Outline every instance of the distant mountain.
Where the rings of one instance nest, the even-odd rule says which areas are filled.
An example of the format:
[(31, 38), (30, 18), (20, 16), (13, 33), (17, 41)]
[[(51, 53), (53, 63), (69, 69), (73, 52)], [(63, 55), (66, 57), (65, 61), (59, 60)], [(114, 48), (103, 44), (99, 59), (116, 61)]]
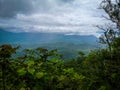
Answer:
[(55, 49), (56, 47), (59, 51), (59, 52), (64, 54), (66, 59), (67, 56), (67, 58), (71, 58), (76, 56), (77, 55), (77, 51), (81, 50), (85, 52), (88, 52), (89, 50), (97, 48), (100, 45), (97, 42), (98, 40), (99, 39), (94, 36), (90, 35), (86, 36), (74, 35), (68, 35), (56, 33), (27, 33), (23, 32), (21, 33), (15, 33), (6, 31), (2, 29), (0, 29), (0, 44), (5, 44), (20, 45), (24, 48), (32, 48), (41, 47), (51, 49)]

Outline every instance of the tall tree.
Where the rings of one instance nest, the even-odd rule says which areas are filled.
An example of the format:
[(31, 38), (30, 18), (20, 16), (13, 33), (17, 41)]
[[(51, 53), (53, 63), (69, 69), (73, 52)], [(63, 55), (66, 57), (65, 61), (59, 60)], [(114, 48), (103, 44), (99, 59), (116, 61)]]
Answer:
[(1, 45), (0, 48), (0, 70), (2, 74), (1, 73), (2, 82), (2, 86), (3, 90), (7, 90), (6, 86), (6, 82), (9, 80), (7, 80), (8, 74), (10, 71), (8, 70), (12, 70), (10, 68), (10, 63), (11, 63), (10, 59), (12, 55), (12, 54), (16, 53), (16, 50), (20, 47), (13, 47), (10, 45)]
[(101, 9), (103, 9), (106, 13), (108, 16), (108, 17), (105, 16), (106, 19), (112, 21), (114, 24), (114, 26), (107, 26), (107, 28), (102, 27), (98, 26), (97, 25), (98, 28), (103, 30), (104, 32), (104, 34), (100, 36), (100, 42), (101, 42), (108, 45), (109, 51), (110, 51), (114, 48), (113, 45), (114, 41), (118, 41), (116, 40), (119, 36), (120, 38), (120, 0), (103, 0), (100, 5)]

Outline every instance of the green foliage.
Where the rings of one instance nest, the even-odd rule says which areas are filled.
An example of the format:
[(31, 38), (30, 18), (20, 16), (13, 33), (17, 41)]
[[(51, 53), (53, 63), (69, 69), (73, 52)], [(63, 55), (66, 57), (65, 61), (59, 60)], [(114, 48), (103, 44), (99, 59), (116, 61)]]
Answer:
[[(67, 61), (63, 61), (60, 54), (56, 52), (58, 51), (56, 50), (49, 50), (41, 48), (33, 49), (27, 49), (23, 50), (24, 54), (17, 57), (12, 57), (12, 54), (16, 53), (17, 47), (13, 48), (10, 44), (8, 49), (8, 45), (4, 45), (4, 47), (1, 46), (0, 57), (0, 86), (2, 90), (25, 90), (29, 89), (34, 90), (119, 90), (120, 88), (120, 64), (119, 62), (120, 58), (119, 53), (120, 55), (120, 51), (118, 51), (119, 47), (119, 37), (112, 42), (112, 48), (113, 48), (110, 52), (108, 48), (104, 49), (96, 50), (92, 51), (86, 56), (83, 52), (79, 51), (78, 53), (78, 57), (74, 59)], [(4, 53), (3, 51), (5, 51), (5, 55)]]
[[(11, 57), (13, 53), (15, 53), (17, 49), (18, 48), (13, 48), (10, 44), (8, 49), (8, 45), (4, 45), (4, 47), (1, 46), (1, 52), (0, 50), (1, 55), (0, 58), (1, 58), (1, 62), (0, 64), (2, 68), (0, 72), (0, 74), (2, 77), (0, 82), (1, 86), (1, 89), (6, 90), (22, 90), (30, 88), (30, 89), (35, 90), (59, 90), (67, 90), (78, 89), (82, 87), (80, 85), (85, 78), (81, 73), (80, 75), (76, 72), (75, 72), (73, 68), (65, 68), (63, 59), (62, 61), (61, 59), (61, 55), (57, 53), (57, 50), (53, 50), (49, 51), (46, 49), (41, 48), (33, 49), (26, 49), (22, 52), (24, 52), (24, 54), (17, 57)], [(3, 74), (4, 72), (4, 76)], [(3, 52), (4, 51), (6, 52)]]

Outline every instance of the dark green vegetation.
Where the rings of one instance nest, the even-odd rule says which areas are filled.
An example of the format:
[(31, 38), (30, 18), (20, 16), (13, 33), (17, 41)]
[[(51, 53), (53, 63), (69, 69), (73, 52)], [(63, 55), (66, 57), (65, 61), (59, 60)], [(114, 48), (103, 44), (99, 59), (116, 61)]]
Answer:
[(0, 86), (2, 90), (20, 90), (20, 89), (24, 90), (29, 90), (29, 88), (32, 90), (119, 90), (120, 88), (120, 61), (119, 63), (120, 57), (120, 50), (118, 50), (118, 49), (120, 45), (119, 40), (120, 40), (118, 37), (115, 41), (111, 51), (108, 50), (110, 49), (104, 49), (93, 51), (87, 56), (83, 55), (85, 54), (81, 52), (78, 53), (79, 56), (75, 59), (66, 62), (61, 59), (61, 55), (57, 53), (57, 50), (53, 50), (49, 51), (47, 49), (39, 48), (33, 50), (27, 49), (24, 50), (24, 55), (14, 58), (13, 55), (19, 47), (13, 47), (10, 45), (4, 45), (0, 46)]
[(120, 90), (120, 10), (120, 0), (116, 0), (113, 4), (110, 0), (104, 0), (101, 5), (102, 5), (101, 8), (103, 8), (109, 16), (109, 19), (112, 21), (116, 24), (116, 28), (115, 29), (111, 27), (106, 29), (99, 27), (100, 28), (104, 30), (104, 34), (100, 37), (100, 42), (107, 45), (105, 46), (108, 46), (104, 49), (100, 49), (91, 51), (87, 56), (82, 52), (78, 52), (78, 57), (71, 60), (67, 61), (62, 60), (62, 55), (58, 53), (56, 49), (54, 50), (49, 50), (42, 48), (30, 49), (26, 49), (22, 52), (25, 53), (19, 56), (15, 57), (13, 55), (18, 53), (16, 51), (20, 48), (18, 47), (13, 47), (10, 45), (1, 45), (0, 48), (0, 89), (3, 90)]

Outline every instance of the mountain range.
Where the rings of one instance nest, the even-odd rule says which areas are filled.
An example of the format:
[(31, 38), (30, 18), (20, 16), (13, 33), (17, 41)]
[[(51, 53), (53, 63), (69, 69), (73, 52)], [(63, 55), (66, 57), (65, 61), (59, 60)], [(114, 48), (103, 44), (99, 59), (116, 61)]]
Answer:
[(40, 47), (50, 49), (58, 49), (58, 52), (63, 54), (64, 56), (62, 57), (67, 58), (73, 58), (77, 56), (77, 52), (80, 51), (84, 51), (82, 52), (88, 53), (90, 50), (98, 48), (101, 45), (97, 42), (98, 40), (98, 38), (92, 35), (68, 35), (61, 33), (42, 33), (34, 32), (36, 33), (32, 32), (31, 33), (29, 32), (24, 32), (18, 33), (10, 32), (6, 30), (2, 29), (0, 29), (0, 45), (5, 44), (17, 45), (21, 45), (22, 48), (35, 48)]

